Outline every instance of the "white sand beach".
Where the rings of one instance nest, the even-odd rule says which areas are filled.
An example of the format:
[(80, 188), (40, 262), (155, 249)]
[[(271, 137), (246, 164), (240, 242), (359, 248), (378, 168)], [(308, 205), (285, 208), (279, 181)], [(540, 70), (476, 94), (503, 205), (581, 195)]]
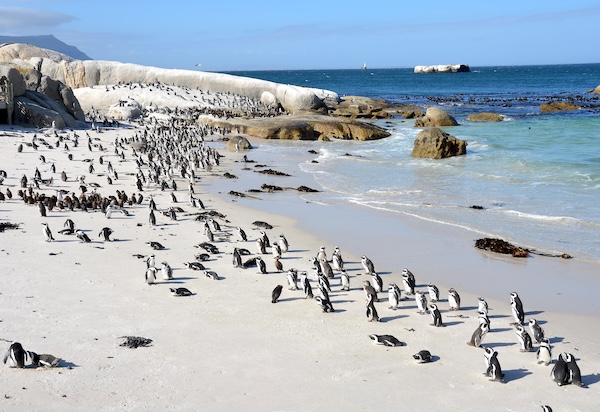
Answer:
[[(51, 149), (39, 143), (37, 151), (26, 145), (19, 154), (16, 146), (31, 141), (34, 133), (54, 146), (54, 133), (2, 126), (0, 133), (0, 168), (8, 174), (0, 186), (2, 194), (9, 188), (14, 196), (0, 203), (0, 222), (19, 223), (19, 229), (0, 232), (0, 347), (4, 353), (12, 342), (20, 342), (26, 350), (51, 354), (64, 359), (58, 368), (0, 368), (0, 409), (8, 411), (51, 411), (231, 410), (274, 411), (357, 410), (450, 411), (538, 411), (547, 404), (555, 411), (600, 411), (600, 337), (597, 295), (600, 289), (598, 264), (536, 256), (524, 260), (495, 255), (473, 248), (474, 235), (463, 230), (361, 209), (338, 210), (307, 201), (296, 192), (255, 194), (259, 199), (228, 196), (230, 190), (245, 193), (260, 182), (292, 186), (316, 184), (297, 172), (297, 163), (273, 158), (268, 166), (295, 175), (290, 178), (261, 177), (244, 166), (242, 156), (263, 161), (258, 149), (240, 153), (228, 152), (218, 135), (206, 138), (206, 145), (225, 155), (211, 171), (196, 170), (195, 193), (209, 210), (225, 215), (213, 243), (220, 251), (203, 264), (221, 277), (215, 281), (183, 266), (204, 250), (194, 246), (208, 240), (195, 216), (204, 211), (188, 204), (188, 181), (175, 174), (179, 189), (162, 191), (155, 183), (136, 190), (136, 165), (131, 148), (124, 145), (125, 160), (115, 154), (114, 139), (130, 137), (143, 129), (125, 128), (89, 132), (95, 147), (88, 151), (86, 132), (78, 129), (79, 147)], [(141, 205), (124, 206), (130, 215), (116, 213), (108, 220), (101, 211), (53, 210), (41, 217), (37, 205), (26, 205), (18, 196), (22, 174), (31, 179), (37, 166), (44, 180), (53, 177), (52, 186), (41, 185), (36, 191), (52, 197), (60, 189), (80, 194), (78, 175), (86, 175), (85, 184), (98, 183), (97, 193), (107, 197), (119, 191), (144, 195)], [(446, 327), (431, 327), (431, 316), (418, 314), (414, 297), (405, 295), (397, 310), (389, 309), (385, 290), (376, 306), (381, 322), (367, 321), (362, 280), (369, 280), (360, 263), (362, 254), (371, 257), (386, 289), (391, 281), (402, 287), (401, 270), (406, 267), (415, 274), (418, 290), (426, 291), (430, 281), (441, 289), (440, 309)], [(562, 351), (575, 355), (587, 389), (574, 385), (558, 386), (549, 376), (553, 365), (537, 365), (535, 350), (522, 354), (513, 325), (509, 296), (514, 290), (522, 298), (527, 319), (537, 318), (551, 342), (554, 361)], [(306, 299), (302, 290), (289, 291), (285, 272), (291, 268), (307, 271), (316, 296), (318, 291), (310, 260), (323, 245), (328, 255), (339, 245), (351, 280), (351, 291), (341, 291), (338, 273), (332, 281), (331, 302), (336, 312), (323, 313), (315, 299)], [(276, 273), (271, 255), (263, 255), (269, 274), (258, 274), (256, 268), (233, 268), (233, 247), (249, 249), (253, 258), (260, 229), (251, 223), (263, 220), (274, 227), (266, 232), (272, 241), (284, 233), (291, 247), (282, 257), (284, 273)], [(478, 325), (477, 298), (482, 295), (489, 302), (491, 327), (482, 344), (496, 349), (506, 383), (491, 382), (485, 375), (484, 350), (466, 345)], [(137, 256), (156, 255), (156, 267), (166, 260), (173, 269), (173, 280), (145, 283), (146, 262)], [(58, 232), (69, 218), (92, 239), (89, 244)], [(407, 345), (400, 347), (374, 346), (368, 334), (391, 334)], [(152, 338), (152, 346), (133, 349), (120, 346), (122, 335)], [(450, 312), (446, 292), (453, 286), (462, 296), (462, 310)], [(424, 348), (433, 354), (433, 362), (419, 365), (411, 356)], [(158, 207), (156, 227), (148, 224), (150, 194)], [(168, 288), (187, 287), (194, 295), (174, 298)], [(175, 206), (183, 208), (174, 221), (159, 212)], [(119, 178), (107, 185), (107, 161), (118, 171)], [(56, 241), (46, 242), (42, 232), (44, 221), (52, 230)], [(279, 284), (284, 288), (278, 303), (271, 303), (271, 291)], [(109, 243), (97, 235), (104, 226), (114, 229)], [(235, 227), (244, 228), (249, 241), (238, 241)], [(159, 241), (166, 249), (153, 251), (146, 243)], [(87, 159), (93, 159), (94, 173), (89, 173)], [(62, 170), (68, 175), (67, 183), (60, 180)], [(224, 179), (225, 171), (239, 178)], [(53, 162), (58, 172), (49, 171)], [(179, 199), (173, 204), (171, 192)]]

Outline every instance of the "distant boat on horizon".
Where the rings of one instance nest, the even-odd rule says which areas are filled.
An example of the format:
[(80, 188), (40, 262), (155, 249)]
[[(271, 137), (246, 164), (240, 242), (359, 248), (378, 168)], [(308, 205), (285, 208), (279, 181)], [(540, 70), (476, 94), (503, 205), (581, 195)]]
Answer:
[(363, 63), (363, 65), (361, 69), (363, 70), (367, 70), (367, 66), (366, 63), (367, 62)]

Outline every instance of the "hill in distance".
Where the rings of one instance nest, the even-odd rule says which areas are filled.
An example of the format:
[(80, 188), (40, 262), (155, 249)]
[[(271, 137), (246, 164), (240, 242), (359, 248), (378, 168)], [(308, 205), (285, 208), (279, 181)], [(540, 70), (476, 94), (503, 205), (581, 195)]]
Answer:
[(26, 36), (6, 36), (0, 35), (0, 44), (7, 43), (19, 43), (30, 44), (39, 47), (52, 50), (61, 53), (65, 54), (75, 59), (82, 60), (92, 60), (91, 58), (74, 46), (69, 45), (63, 42), (52, 35)]

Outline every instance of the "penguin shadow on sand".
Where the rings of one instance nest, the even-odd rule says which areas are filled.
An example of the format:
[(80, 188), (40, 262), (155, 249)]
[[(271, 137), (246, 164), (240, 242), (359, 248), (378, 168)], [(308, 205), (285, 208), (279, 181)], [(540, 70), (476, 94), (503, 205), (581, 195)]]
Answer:
[(581, 381), (586, 384), (585, 385), (589, 387), (590, 385), (597, 384), (600, 380), (600, 373), (595, 373), (591, 374), (582, 376)]
[(466, 307), (461, 306), (460, 311), (466, 311), (473, 310), (477, 311), (478, 310), (478, 306), (464, 306)]
[(505, 332), (513, 331), (516, 329), (512, 328), (490, 328), (490, 333)]
[(305, 298), (303, 297), (289, 297), (285, 298), (279, 298), (276, 303), (285, 302), (300, 300), (305, 300)]
[(382, 317), (380, 318), (380, 322), (384, 323), (392, 321), (398, 319), (410, 317), (407, 315), (397, 314), (399, 315), (388, 316)]
[[(500, 347), (513, 346), (518, 344), (515, 342), (498, 342), (490, 343), (486, 342), (485, 345), (493, 348)], [(490, 333), (492, 333), (491, 331)]]
[(454, 326), (465, 323), (464, 321), (454, 321), (448, 322), (444, 321), (443, 324), (446, 327)]
[[(531, 316), (538, 315), (544, 313), (544, 311), (536, 310), (538, 311), (530, 311), (525, 313), (525, 316)], [(539, 321), (537, 322), (541, 324), (546, 323), (545, 322)]]
[[(523, 378), (524, 377), (533, 373), (527, 369), (521, 368), (517, 369), (515, 369), (503, 370), (504, 376), (504, 383), (506, 383)], [(495, 345), (498, 346), (500, 345)]]

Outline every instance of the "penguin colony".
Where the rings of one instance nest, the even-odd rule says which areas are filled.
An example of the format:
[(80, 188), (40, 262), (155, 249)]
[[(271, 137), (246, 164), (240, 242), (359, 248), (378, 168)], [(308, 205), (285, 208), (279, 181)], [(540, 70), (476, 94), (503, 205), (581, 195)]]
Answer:
[[(65, 216), (64, 229), (54, 231), (63, 238), (74, 235), (83, 243), (111, 243), (124, 234), (106, 225), (116, 219), (138, 219), (150, 228), (178, 221), (177, 215), (196, 216), (200, 243), (195, 246), (203, 251), (187, 262), (167, 262), (168, 248), (155, 240), (148, 240), (147, 244), (152, 251), (138, 255), (140, 282), (148, 287), (166, 286), (166, 291), (177, 297), (193, 297), (196, 293), (184, 287), (170, 287), (179, 270), (198, 271), (211, 281), (222, 278), (204, 265), (217, 255), (231, 253), (234, 273), (249, 271), (265, 277), (265, 302), (269, 291), (272, 304), (288, 304), (282, 296), (293, 294), (315, 302), (315, 308), (327, 316), (335, 316), (338, 296), (364, 293), (364, 313), (369, 322), (385, 322), (373, 328), (379, 333), (366, 336), (376, 345), (399, 347), (410, 345), (390, 333), (402, 333), (403, 329), (386, 324), (385, 319), (391, 312), (382, 309), (380, 294), (387, 292), (386, 310), (403, 311), (416, 307), (419, 314), (431, 316), (430, 325), (440, 329), (439, 339), (443, 339), (445, 317), (456, 317), (463, 309), (459, 293), (451, 287), (444, 296), (435, 284), (418, 285), (412, 272), (405, 267), (400, 273), (385, 276), (396, 281), (385, 284), (373, 261), (363, 255), (359, 265), (346, 263), (338, 246), (329, 258), (325, 246), (321, 247), (311, 259), (294, 267), (287, 267), (286, 256), (294, 253), (284, 234), (260, 231), (234, 226), (222, 215), (203, 204), (197, 185), (203, 173), (210, 173), (219, 167), (222, 156), (205, 142), (205, 136), (226, 134), (230, 131), (196, 125), (196, 118), (182, 112), (170, 125), (142, 124), (132, 137), (117, 138), (110, 146), (105, 147), (86, 132), (71, 131), (37, 136), (20, 144), (18, 152), (46, 151), (43, 162), (47, 170), (36, 167), (31, 176), (11, 174), (3, 176), (5, 199), (36, 207), (40, 217)], [(548, 366), (555, 362), (548, 376), (559, 386), (570, 384), (585, 387), (574, 354), (561, 352), (555, 361), (552, 352), (552, 337), (547, 337), (538, 319), (527, 319), (523, 304), (517, 292), (512, 292), (503, 313), (510, 313), (514, 321), (515, 342), (522, 353), (532, 352), (532, 363)], [(514, 349), (509, 346), (498, 350), (485, 345), (487, 333), (494, 333), (488, 314), (489, 308), (484, 298), (479, 298), (477, 321), (469, 319), (475, 329), (467, 344), (475, 348), (483, 348), (478, 354), (484, 358), (486, 367), (484, 375), (497, 382), (506, 381), (501, 365), (503, 353)], [(16, 341), (7, 350), (3, 363), (20, 368), (30, 365), (58, 366), (60, 360), (26, 351)], [(122, 190), (109, 191), (115, 180), (128, 179), (114, 167), (122, 162), (136, 163), (136, 171), (129, 194)], [(61, 171), (61, 162), (88, 162), (94, 178), (103, 177), (103, 185), (91, 182), (92, 178), (84, 175), (73, 177)], [(81, 229), (76, 226), (77, 213), (102, 213), (98, 227)], [(417, 348), (416, 353), (407, 355), (419, 363), (430, 363), (437, 358), (426, 349)], [(41, 241), (52, 242), (57, 239), (48, 223), (44, 221)], [(78, 191), (57, 189), (53, 186), (56, 173), (57, 181), (77, 183)], [(151, 193), (170, 192), (170, 203), (157, 201)], [(16, 199), (7, 187), (12, 183), (18, 191)], [(86, 234), (94, 231), (101, 240), (93, 240)], [(242, 246), (256, 245), (255, 254)], [(244, 263), (241, 256), (256, 255)], [(187, 203), (178, 203), (177, 197), (189, 199)], [(80, 144), (88, 149), (75, 150)]]

